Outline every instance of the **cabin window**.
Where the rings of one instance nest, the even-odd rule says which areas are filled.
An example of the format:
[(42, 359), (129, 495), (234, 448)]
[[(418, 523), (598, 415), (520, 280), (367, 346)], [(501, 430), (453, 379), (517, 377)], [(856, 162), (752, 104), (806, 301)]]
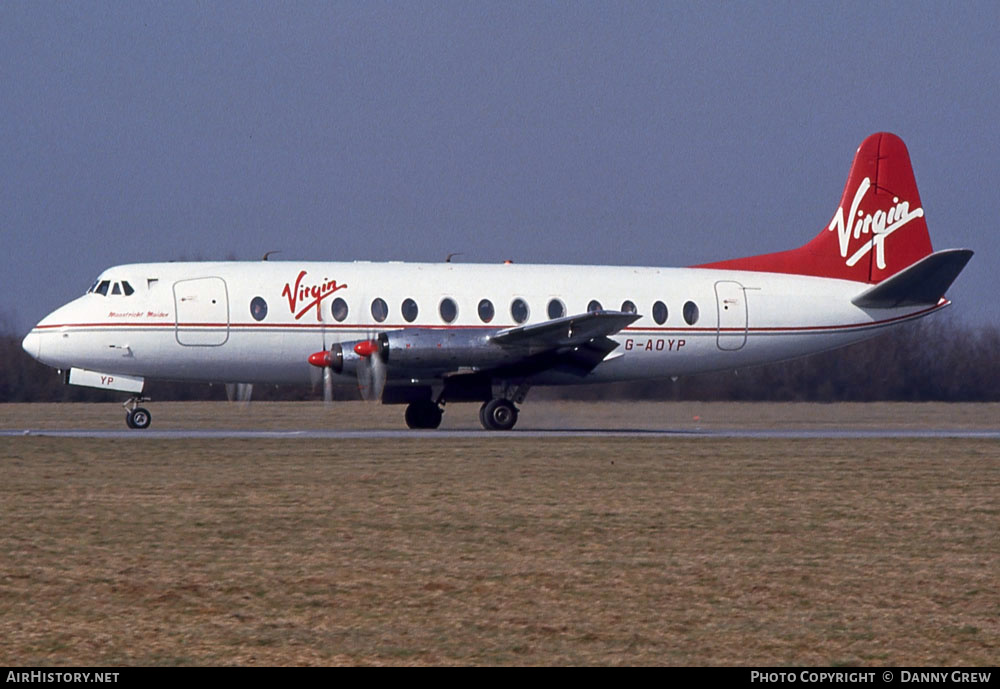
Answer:
[(514, 321), (519, 324), (523, 323), (528, 319), (529, 313), (529, 309), (527, 304), (522, 298), (517, 298), (512, 301), (510, 309), (511, 315)]
[(564, 303), (558, 299), (552, 299), (548, 304), (547, 311), (549, 319), (555, 319), (562, 318), (566, 313), (566, 309)]
[(625, 313), (629, 313), (633, 314), (637, 313), (637, 307), (631, 300), (627, 300), (622, 303), (621, 307), (621, 311)]
[(419, 309), (417, 303), (411, 298), (407, 298), (402, 302), (401, 311), (403, 318), (408, 322), (413, 322), (417, 317)]
[(375, 298), (371, 304), (371, 313), (376, 322), (381, 322), (385, 321), (388, 315), (388, 308), (386, 302), (380, 298)]
[(693, 325), (698, 321), (699, 315), (699, 310), (697, 305), (691, 301), (687, 301), (683, 307), (683, 316), (688, 325)]
[(664, 302), (660, 301), (656, 301), (653, 305), (652, 310), (652, 315), (654, 320), (658, 325), (662, 325), (667, 320), (668, 314), (668, 309)]
[(135, 290), (131, 286), (127, 281), (122, 281), (122, 289), (125, 295), (125, 296), (129, 296), (133, 294)]
[(588, 304), (587, 309), (588, 313), (594, 313), (599, 312), (604, 310), (600, 302), (596, 300), (591, 300)]
[(441, 318), (447, 323), (451, 323), (456, 319), (458, 310), (456, 302), (452, 299), (446, 297), (440, 302), (439, 311)]
[(250, 312), (252, 317), (257, 321), (261, 321), (266, 317), (268, 309), (266, 301), (262, 297), (258, 296), (252, 299), (250, 303)]
[(341, 322), (345, 320), (349, 312), (349, 307), (344, 299), (338, 297), (332, 302), (331, 309), (332, 316), (336, 321)]
[(330, 312), (333, 317), (333, 319), (339, 323), (347, 317), (347, 313), (351, 310), (347, 308), (347, 302), (339, 297), (337, 297), (330, 306)]
[(490, 323), (493, 319), (495, 315), (495, 310), (491, 301), (487, 299), (482, 299), (478, 305), (478, 314), (482, 322), (486, 323)]

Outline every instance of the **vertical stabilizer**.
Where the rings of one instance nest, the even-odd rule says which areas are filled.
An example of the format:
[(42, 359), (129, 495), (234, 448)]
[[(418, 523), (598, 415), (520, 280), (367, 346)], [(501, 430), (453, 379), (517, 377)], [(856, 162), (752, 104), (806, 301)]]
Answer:
[(875, 284), (908, 267), (931, 253), (932, 247), (908, 152), (902, 140), (892, 133), (877, 133), (868, 137), (857, 150), (839, 206), (832, 219), (813, 240), (798, 249), (702, 265), (697, 267), (798, 274), (845, 279)]

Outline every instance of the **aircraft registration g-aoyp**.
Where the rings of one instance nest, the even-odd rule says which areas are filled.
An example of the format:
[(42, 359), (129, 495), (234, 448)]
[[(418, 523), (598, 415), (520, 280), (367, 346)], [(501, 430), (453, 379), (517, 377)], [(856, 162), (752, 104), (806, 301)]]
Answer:
[(896, 135), (881, 132), (868, 137), (858, 149), (835, 217), (814, 239), (799, 249), (684, 268), (436, 263), (217, 262), (133, 264), (106, 269), (87, 293), (46, 316), (24, 339), (23, 348), (37, 360), (64, 371), (68, 383), (131, 392), (126, 420), (131, 428), (147, 428), (152, 415), (139, 405), (145, 379), (239, 383), (315, 383), (322, 374), (327, 400), (334, 381), (357, 380), (364, 399), (406, 405), (405, 421), (411, 428), (436, 428), (448, 401), (479, 401), (481, 425), (491, 430), (511, 430), (529, 387), (671, 377), (780, 361), (857, 342), (949, 305), (943, 295), (973, 254), (965, 248), (933, 252), (906, 146)]

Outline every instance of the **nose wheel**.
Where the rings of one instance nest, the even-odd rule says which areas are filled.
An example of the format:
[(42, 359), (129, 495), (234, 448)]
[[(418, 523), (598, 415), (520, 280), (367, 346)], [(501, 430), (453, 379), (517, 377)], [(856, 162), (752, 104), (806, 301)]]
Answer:
[(151, 423), (151, 414), (148, 409), (138, 406), (142, 402), (149, 401), (148, 398), (135, 397), (130, 399), (123, 404), (126, 410), (126, 424), (129, 428), (139, 430), (145, 429), (149, 427)]

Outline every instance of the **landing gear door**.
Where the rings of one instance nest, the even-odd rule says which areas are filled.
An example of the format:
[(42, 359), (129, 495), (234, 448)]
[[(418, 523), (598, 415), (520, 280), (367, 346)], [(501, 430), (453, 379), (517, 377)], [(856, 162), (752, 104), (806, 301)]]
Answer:
[(718, 322), (717, 345), (720, 350), (729, 351), (739, 350), (745, 345), (747, 337), (748, 317), (745, 289), (740, 283), (733, 281), (718, 281), (715, 285), (718, 313)]
[(187, 346), (221, 346), (229, 340), (229, 310), (227, 286), (223, 279), (218, 277), (205, 277), (175, 282), (173, 289), (175, 301), (176, 325), (176, 339), (179, 344)]

